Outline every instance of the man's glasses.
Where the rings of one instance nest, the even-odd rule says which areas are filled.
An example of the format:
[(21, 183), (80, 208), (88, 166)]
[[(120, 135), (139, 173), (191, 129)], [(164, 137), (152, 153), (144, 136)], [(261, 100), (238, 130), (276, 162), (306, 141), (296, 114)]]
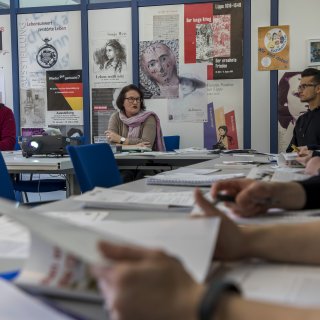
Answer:
[(308, 87), (315, 87), (319, 84), (303, 84), (298, 86), (298, 91), (303, 91), (304, 90)]
[(134, 103), (134, 101), (138, 103), (139, 103), (143, 100), (139, 97), (136, 98), (132, 97), (127, 97), (129, 98), (124, 98), (130, 102), (128, 103), (132, 103), (130, 104)]

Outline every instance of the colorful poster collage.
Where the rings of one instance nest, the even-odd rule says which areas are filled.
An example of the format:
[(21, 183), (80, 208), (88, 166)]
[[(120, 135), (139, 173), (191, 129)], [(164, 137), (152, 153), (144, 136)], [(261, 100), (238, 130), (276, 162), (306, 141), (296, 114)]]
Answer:
[[(198, 123), (203, 125), (204, 139), (204, 146), (211, 149), (215, 146), (226, 149), (242, 147), (243, 141), (243, 93), (242, 89), (243, 85), (243, 0), (208, 3), (176, 5), (168, 6), (141, 8), (139, 12), (140, 20), (139, 46), (140, 68), (139, 75), (140, 85), (146, 99), (150, 99), (150, 105), (156, 107), (152, 100), (160, 99), (159, 105), (166, 101), (167, 109), (166, 120), (170, 123)], [(229, 92), (230, 87), (239, 95), (234, 99), (230, 97)], [(214, 94), (208, 93), (214, 90)]]

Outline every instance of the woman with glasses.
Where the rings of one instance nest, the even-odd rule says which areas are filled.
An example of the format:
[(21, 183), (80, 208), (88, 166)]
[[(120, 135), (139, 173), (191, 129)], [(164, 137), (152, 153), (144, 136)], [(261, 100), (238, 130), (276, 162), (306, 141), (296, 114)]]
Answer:
[(108, 130), (105, 132), (108, 140), (110, 143), (127, 145), (134, 145), (150, 147), (152, 150), (159, 151), (165, 151), (165, 147), (161, 130), (160, 121), (157, 115), (153, 112), (147, 111), (144, 102), (143, 95), (140, 89), (134, 85), (130, 84), (122, 89), (116, 101), (116, 104), (120, 111), (114, 113), (109, 120)]

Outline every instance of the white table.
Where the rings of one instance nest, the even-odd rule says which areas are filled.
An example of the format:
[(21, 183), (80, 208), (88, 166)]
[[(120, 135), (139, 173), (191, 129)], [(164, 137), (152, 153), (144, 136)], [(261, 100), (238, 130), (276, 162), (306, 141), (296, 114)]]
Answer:
[(71, 159), (67, 156), (62, 157), (44, 156), (34, 156), (27, 158), (23, 157), (21, 151), (6, 151), (1, 153), (2, 154), (7, 167), (9, 173), (18, 174), (29, 173), (52, 174), (60, 174), (66, 176), (67, 184), (67, 196), (74, 194), (79, 194), (78, 188), (77, 184), (75, 180), (74, 171)]

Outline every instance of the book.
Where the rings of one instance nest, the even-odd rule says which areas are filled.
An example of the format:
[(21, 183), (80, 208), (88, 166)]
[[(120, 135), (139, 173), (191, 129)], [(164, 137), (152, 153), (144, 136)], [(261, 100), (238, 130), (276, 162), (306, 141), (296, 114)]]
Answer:
[(96, 188), (72, 199), (83, 202), (86, 207), (113, 209), (128, 209), (151, 210), (190, 210), (194, 204), (193, 191), (173, 192), (134, 192), (107, 188), (97, 187)]
[[(67, 284), (78, 291), (82, 288), (88, 289), (89, 282), (88, 269), (84, 267), (90, 264), (107, 265), (111, 262), (102, 257), (97, 245), (104, 240), (116, 244), (134, 245), (161, 249), (180, 260), (195, 279), (200, 282), (204, 281), (208, 273), (221, 219), (216, 218), (200, 219), (191, 219), (187, 217), (179, 219), (172, 219), (123, 222), (111, 221), (83, 224), (76, 223), (72, 220), (63, 220), (55, 217), (54, 213), (47, 215), (31, 209), (27, 210), (16, 208), (14, 203), (4, 200), (0, 200), (0, 213), (3, 214), (27, 228), (31, 234), (31, 247), (30, 258), (23, 273), (25, 273), (24, 282), (28, 281), (39, 286), (49, 285), (53, 288), (64, 288)], [(39, 268), (44, 268), (47, 272), (43, 272)]]
[(146, 183), (152, 185), (164, 185), (187, 186), (211, 186), (215, 182), (221, 180), (244, 177), (246, 175), (242, 173), (216, 174), (214, 175), (183, 174), (178, 175), (173, 173), (174, 174), (160, 174), (146, 178)]

